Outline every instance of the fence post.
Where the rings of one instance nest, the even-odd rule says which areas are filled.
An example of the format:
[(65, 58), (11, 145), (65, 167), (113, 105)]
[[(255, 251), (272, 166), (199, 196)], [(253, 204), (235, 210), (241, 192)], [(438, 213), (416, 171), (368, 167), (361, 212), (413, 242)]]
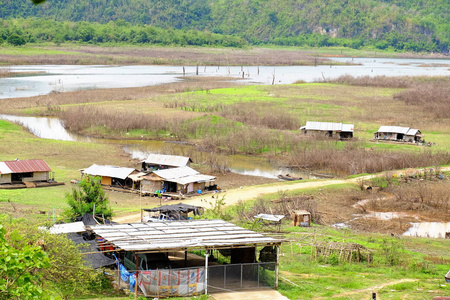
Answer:
[(259, 288), (260, 284), (260, 263), (257, 263), (257, 285)]
[(279, 254), (280, 250), (279, 249), (279, 245), (277, 245), (276, 248), (277, 249), (276, 252), (276, 257), (275, 274), (275, 289), (278, 289), (278, 284), (279, 268)]
[(205, 286), (205, 293), (207, 296), (208, 292), (208, 264), (209, 250), (206, 250), (205, 257), (205, 284), (204, 282)]
[(240, 287), (242, 288), (243, 273), (243, 264), (241, 264), (240, 277)]
[(223, 287), (225, 290), (226, 286), (226, 265), (224, 265), (224, 276)]

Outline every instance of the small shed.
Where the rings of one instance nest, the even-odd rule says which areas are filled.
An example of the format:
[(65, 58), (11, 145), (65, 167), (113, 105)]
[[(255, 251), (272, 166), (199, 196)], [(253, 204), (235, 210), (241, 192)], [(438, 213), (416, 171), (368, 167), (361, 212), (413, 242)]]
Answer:
[(409, 127), (391, 126), (381, 126), (378, 131), (374, 133), (374, 140), (382, 140), (395, 141), (404, 142), (417, 143), (422, 142), (424, 136), (419, 129), (413, 129)]
[(117, 167), (119, 166), (101, 165), (94, 164), (89, 167), (85, 169), (81, 170), (82, 176), (88, 175), (91, 176), (97, 176), (101, 177), (101, 184), (108, 186), (113, 186), (125, 188), (130, 188), (134, 189), (137, 188), (138, 183), (141, 179), (135, 176), (135, 177), (131, 176), (140, 173), (133, 168)]
[(307, 121), (305, 126), (303, 126), (299, 129), (305, 134), (309, 132), (316, 133), (321, 132), (325, 134), (330, 137), (337, 137), (340, 139), (346, 139), (353, 138), (354, 126), (353, 124), (334, 123), (330, 122), (315, 122)]
[(189, 167), (191, 162), (192, 162), (191, 158), (183, 156), (168, 155), (160, 154), (150, 154), (146, 160), (142, 161), (142, 170), (145, 171), (150, 170), (150, 171), (170, 168), (185, 167)]
[(210, 184), (215, 181), (215, 177), (213, 176), (201, 174), (197, 171), (189, 167), (185, 166), (186, 167), (173, 168), (161, 170), (157, 170), (143, 177), (142, 186), (142, 192), (147, 193), (154, 193), (159, 190), (168, 193), (179, 193), (186, 194), (193, 193), (199, 190), (202, 191), (206, 189), (206, 183)]
[(28, 182), (45, 182), (51, 180), (50, 175), (51, 169), (45, 161), (40, 159), (30, 159), (28, 160), (22, 160), (4, 161), (0, 162), (0, 184), (8, 184)]
[(311, 221), (311, 213), (305, 210), (296, 210), (291, 213), (292, 224), (293, 226), (310, 227)]

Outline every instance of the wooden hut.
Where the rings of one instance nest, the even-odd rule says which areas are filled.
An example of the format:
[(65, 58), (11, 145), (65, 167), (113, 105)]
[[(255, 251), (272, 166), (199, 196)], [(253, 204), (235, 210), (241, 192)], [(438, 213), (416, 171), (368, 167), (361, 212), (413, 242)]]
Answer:
[(81, 170), (82, 176), (88, 175), (91, 176), (97, 176), (101, 177), (101, 184), (106, 186), (110, 186), (123, 188), (136, 189), (138, 188), (138, 184), (141, 179), (140, 176), (132, 176), (135, 175), (145, 175), (132, 168), (127, 168), (115, 166), (105, 165), (98, 165), (94, 164), (89, 167), (85, 169)]
[(311, 213), (305, 210), (296, 210), (291, 213), (292, 224), (293, 226), (310, 227), (311, 223)]
[(174, 168), (161, 170), (157, 170), (143, 177), (142, 186), (142, 193), (154, 193), (157, 191), (168, 193), (187, 194), (205, 190), (207, 184), (212, 185), (210, 184), (216, 180), (214, 176), (200, 174), (199, 172), (189, 167), (185, 166), (185, 167)]

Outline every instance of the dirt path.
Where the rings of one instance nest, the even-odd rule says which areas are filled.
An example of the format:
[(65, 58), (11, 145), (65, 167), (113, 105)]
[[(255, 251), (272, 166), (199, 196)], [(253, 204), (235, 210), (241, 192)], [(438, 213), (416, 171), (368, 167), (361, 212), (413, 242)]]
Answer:
[[(320, 297), (312, 298), (313, 300), (326, 299), (340, 297), (346, 297), (351, 295), (360, 294), (365, 294), (365, 297), (367, 297), (368, 293), (376, 292), (387, 286), (394, 285), (400, 283), (407, 282), (411, 282), (418, 281), (418, 279), (411, 279), (405, 278), (407, 279), (402, 279), (394, 281), (388, 282), (378, 285), (374, 286), (364, 289), (355, 290), (339, 294), (329, 297)], [(350, 297), (347, 298), (351, 299)]]
[[(256, 186), (250, 186), (231, 189), (214, 195), (220, 197), (225, 196), (225, 206), (229, 206), (237, 204), (240, 201), (246, 201), (257, 198), (259, 196), (266, 194), (276, 193), (280, 191), (288, 191), (315, 188), (339, 184), (353, 183), (355, 184), (362, 180), (367, 180), (377, 176), (383, 176), (379, 174), (368, 175), (350, 179), (324, 179), (308, 181), (285, 182)], [(211, 194), (192, 197), (181, 201), (176, 201), (176, 203), (182, 202), (188, 204), (202, 206), (206, 208), (210, 207), (209, 201), (210, 202), (214, 201)], [(138, 222), (140, 221), (140, 212), (116, 217), (114, 221), (119, 223)], [(450, 167), (443, 167), (440, 171), (450, 171)]]

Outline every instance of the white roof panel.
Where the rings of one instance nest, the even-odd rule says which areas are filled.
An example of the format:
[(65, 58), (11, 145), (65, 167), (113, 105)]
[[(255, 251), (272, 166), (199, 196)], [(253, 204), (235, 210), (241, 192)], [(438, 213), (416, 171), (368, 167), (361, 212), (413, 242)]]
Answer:
[(184, 167), (180, 167), (176, 168), (168, 169), (153, 171), (153, 173), (165, 179), (172, 179), (179, 178), (187, 176), (197, 175), (201, 173), (189, 167), (185, 166)]
[(4, 162), (0, 162), (0, 174), (8, 174), (12, 173), (12, 171)]
[(73, 233), (82, 232), (86, 231), (84, 223), (81, 221), (77, 222), (60, 224), (55, 224), (51, 227), (49, 228), (49, 232), (53, 234), (68, 233)]
[(397, 133), (406, 134), (409, 130), (410, 129), (409, 127), (391, 126), (381, 126), (378, 131), (378, 132), (383, 133)]
[(171, 155), (155, 154), (150, 154), (146, 160), (144, 160), (145, 163), (152, 164), (168, 166), (177, 167), (183, 167), (188, 165), (189, 161), (191, 161), (192, 160), (188, 157)]
[(117, 178), (121, 179), (125, 179), (136, 169), (132, 168), (127, 168), (115, 166), (101, 165), (92, 164), (89, 168), (83, 170), (82, 172), (89, 175), (96, 176), (103, 176)]
[(308, 130), (329, 131), (338, 131), (353, 132), (354, 130), (354, 125), (352, 124), (333, 123), (331, 122), (315, 122), (307, 121), (305, 126), (303, 126), (299, 129), (304, 130)]
[(280, 244), (281, 240), (266, 236), (262, 234), (248, 230), (222, 220), (191, 220), (187, 221), (175, 221), (126, 224), (118, 225), (111, 224), (91, 226), (90, 229), (110, 243), (123, 250), (128, 251), (164, 250), (177, 249), (191, 247), (226, 247), (251, 245), (260, 244)]

